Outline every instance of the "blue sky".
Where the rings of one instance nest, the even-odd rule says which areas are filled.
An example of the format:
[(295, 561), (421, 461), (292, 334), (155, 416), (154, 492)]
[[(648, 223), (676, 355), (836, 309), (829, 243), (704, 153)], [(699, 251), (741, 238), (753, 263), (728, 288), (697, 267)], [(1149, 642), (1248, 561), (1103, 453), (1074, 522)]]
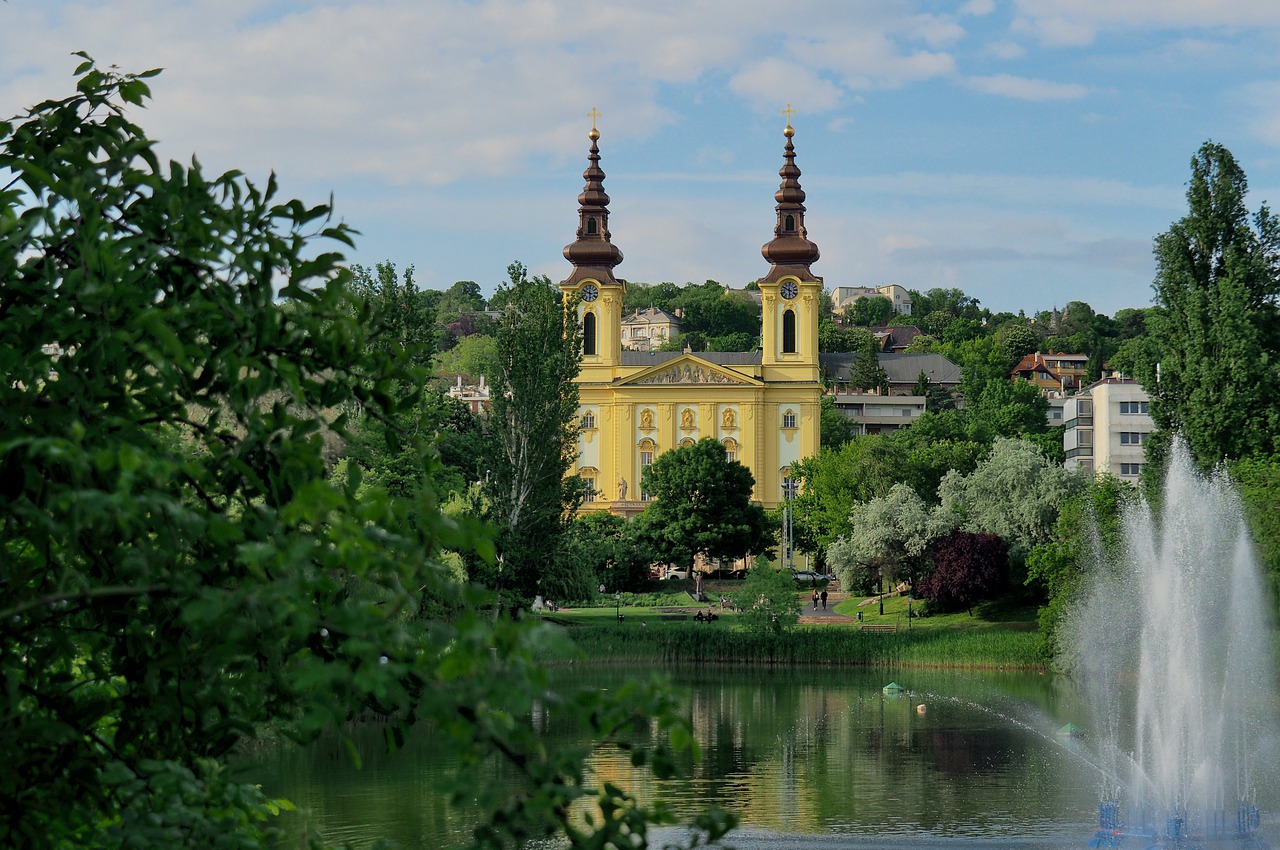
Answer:
[(592, 107), (598, 108), (613, 239), (626, 256), (619, 275), (644, 282), (718, 280), (738, 287), (766, 272), (758, 249), (771, 235), (787, 103), (792, 105), (810, 236), (823, 251), (815, 269), (828, 286), (898, 284), (911, 288), (958, 287), (991, 309), (1034, 312), (1081, 299), (1104, 313), (1151, 303), (1151, 239), (1184, 213), (1190, 158), (1207, 138), (1231, 148), (1251, 180), (1250, 208), (1280, 200), (1280, 8), (1274, 0), (975, 0), (964, 3), (827, 0), (331, 0), (322, 3), (225, 0), (11, 0), (0, 4), (0, 115), (15, 115), (40, 99), (70, 93), (77, 49), (131, 71), (163, 66), (150, 107), (137, 118), (169, 157), (186, 160), (195, 152), (209, 171), (241, 168), (261, 182), (274, 169), (288, 194), (319, 203), (333, 194), (339, 216), (362, 232), (352, 261), (414, 264), (420, 286), (442, 289), (463, 278), (492, 291), (513, 259), (559, 281), (568, 271), (560, 251), (573, 238)]

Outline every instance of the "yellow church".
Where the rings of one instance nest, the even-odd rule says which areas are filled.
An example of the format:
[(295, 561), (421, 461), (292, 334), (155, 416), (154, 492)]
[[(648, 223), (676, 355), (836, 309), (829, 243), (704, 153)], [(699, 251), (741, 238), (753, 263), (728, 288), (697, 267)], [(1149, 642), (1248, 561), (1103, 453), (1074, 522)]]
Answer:
[(594, 122), (575, 240), (563, 250), (573, 270), (559, 286), (566, 296), (574, 296), (584, 335), (581, 359), (578, 457), (574, 473), (586, 480), (589, 494), (581, 512), (605, 509), (627, 517), (643, 511), (649, 496), (642, 488), (643, 470), (663, 452), (710, 436), (723, 443), (729, 456), (749, 468), (756, 482), (752, 497), (768, 510), (782, 502), (791, 463), (818, 452), (820, 384), (817, 331), (822, 282), (809, 268), (819, 257), (819, 247), (807, 238), (804, 201), (793, 143), (794, 130), (788, 119), (773, 238), (761, 248), (770, 268), (758, 282), (762, 298), (761, 349), (744, 352), (658, 352), (623, 350), (621, 335), (626, 281), (613, 274), (623, 255), (611, 240), (598, 141), (600, 136)]

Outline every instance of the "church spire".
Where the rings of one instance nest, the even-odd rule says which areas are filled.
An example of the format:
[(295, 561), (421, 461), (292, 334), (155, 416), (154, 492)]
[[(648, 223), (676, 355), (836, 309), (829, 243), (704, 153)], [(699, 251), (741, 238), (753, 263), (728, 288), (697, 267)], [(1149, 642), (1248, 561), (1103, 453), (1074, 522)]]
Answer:
[(784, 149), (784, 164), (779, 173), (782, 179), (780, 187), (775, 194), (777, 221), (774, 231), (775, 237), (762, 247), (762, 255), (772, 266), (761, 282), (775, 282), (788, 275), (805, 280), (815, 279), (809, 266), (821, 256), (817, 245), (807, 239), (807, 230), (804, 222), (805, 194), (799, 183), (800, 170), (795, 163), (795, 150), (792, 141), (795, 132), (789, 120), (794, 111), (789, 105), (783, 112), (789, 116), (783, 133), (787, 140)]
[(588, 167), (583, 174), (586, 184), (579, 198), (579, 222), (575, 241), (564, 248), (563, 254), (573, 265), (573, 271), (563, 284), (572, 285), (587, 277), (603, 284), (621, 284), (613, 275), (613, 268), (623, 260), (622, 252), (611, 243), (608, 225), (608, 209), (609, 197), (602, 186), (605, 174), (599, 165), (600, 155), (597, 142), (600, 135), (595, 123), (600, 114), (594, 107), (587, 117), (592, 117), (593, 125), (588, 135), (591, 142)]

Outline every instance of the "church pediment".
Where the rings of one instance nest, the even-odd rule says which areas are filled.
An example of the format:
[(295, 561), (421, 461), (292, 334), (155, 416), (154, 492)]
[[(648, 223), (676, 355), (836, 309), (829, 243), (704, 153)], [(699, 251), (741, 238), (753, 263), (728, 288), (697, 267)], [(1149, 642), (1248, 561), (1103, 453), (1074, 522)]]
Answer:
[(655, 384), (670, 385), (732, 385), (761, 386), (761, 382), (689, 354), (685, 354), (677, 358), (652, 367), (621, 381), (621, 385), (651, 385)]

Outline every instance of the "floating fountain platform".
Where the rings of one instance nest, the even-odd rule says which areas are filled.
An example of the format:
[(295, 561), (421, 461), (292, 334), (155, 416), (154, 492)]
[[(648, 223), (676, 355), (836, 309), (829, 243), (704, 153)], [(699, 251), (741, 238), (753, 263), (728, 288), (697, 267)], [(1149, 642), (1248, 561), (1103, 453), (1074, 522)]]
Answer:
[(1155, 818), (1150, 812), (1140, 808), (1131, 822), (1126, 820), (1119, 800), (1106, 800), (1099, 804), (1099, 826), (1087, 846), (1104, 850), (1237, 850), (1270, 850), (1270, 845), (1259, 835), (1260, 813), (1258, 807), (1246, 801), (1240, 801), (1234, 811), (1223, 809), (1207, 812), (1201, 817), (1190, 816), (1184, 808)]

